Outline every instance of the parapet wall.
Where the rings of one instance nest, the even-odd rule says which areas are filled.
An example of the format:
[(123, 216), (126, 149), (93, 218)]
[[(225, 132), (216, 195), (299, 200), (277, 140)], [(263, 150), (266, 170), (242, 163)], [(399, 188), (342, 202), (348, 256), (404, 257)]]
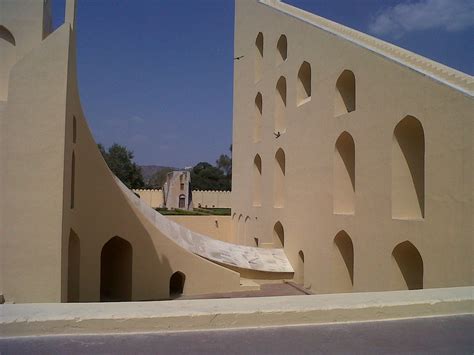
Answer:
[[(201, 207), (216, 208), (231, 208), (231, 191), (221, 191), (199, 190), (192, 190), (193, 206), (195, 208)], [(153, 208), (162, 207), (164, 203), (163, 190), (161, 189), (135, 189), (134, 192), (140, 196), (140, 198)]]

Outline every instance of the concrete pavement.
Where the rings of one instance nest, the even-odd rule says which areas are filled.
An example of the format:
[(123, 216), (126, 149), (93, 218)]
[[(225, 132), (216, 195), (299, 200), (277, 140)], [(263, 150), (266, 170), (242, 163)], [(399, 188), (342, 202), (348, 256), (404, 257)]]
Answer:
[(235, 329), (223, 330), (170, 332), (139, 334), (130, 334), (72, 335), (6, 338), (0, 339), (0, 353), (5, 355), (10, 354), (187, 354), (270, 354), (274, 355), (283, 354), (399, 354), (413, 353), (420, 354), (472, 354), (474, 350), (474, 315), (434, 317), (388, 321), (330, 324)]

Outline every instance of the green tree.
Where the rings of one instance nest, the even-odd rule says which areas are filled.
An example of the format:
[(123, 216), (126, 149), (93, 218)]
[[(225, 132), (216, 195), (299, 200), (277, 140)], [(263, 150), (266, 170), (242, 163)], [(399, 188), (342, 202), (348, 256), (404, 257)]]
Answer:
[(133, 189), (138, 188), (144, 188), (144, 183), (142, 174), (140, 169), (133, 160), (134, 157), (133, 152), (129, 150), (124, 146), (115, 143), (106, 150), (100, 143), (98, 147), (111, 171), (129, 188)]
[(199, 162), (191, 171), (191, 181), (192, 189), (197, 190), (212, 190), (227, 191), (231, 189), (230, 181), (219, 168), (215, 167), (210, 164), (206, 162)]
[(147, 185), (147, 188), (157, 189), (162, 188), (165, 182), (166, 182), (167, 176), (168, 173), (173, 171), (175, 169), (171, 168), (163, 168), (158, 171), (151, 176)]

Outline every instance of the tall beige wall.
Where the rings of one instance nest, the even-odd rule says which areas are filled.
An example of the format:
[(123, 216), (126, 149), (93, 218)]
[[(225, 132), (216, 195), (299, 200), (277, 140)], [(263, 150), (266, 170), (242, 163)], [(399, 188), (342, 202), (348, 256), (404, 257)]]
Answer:
[[(371, 51), (319, 27), (317, 19), (311, 24), (255, 1), (236, 1), (235, 56), (246, 56), (234, 64), (233, 183), (232, 203), (234, 240), (250, 244), (255, 236), (264, 244), (278, 245), (283, 230), (285, 251), (296, 271), (296, 276), (317, 292), (364, 291), (388, 290), (406, 288), (407, 284), (397, 263), (398, 252), (410, 260), (403, 265), (420, 270), (416, 253), (408, 243), (395, 250), (401, 242), (409, 241), (421, 255), (423, 288), (469, 285), (473, 283), (472, 260), (473, 182), (472, 113), (474, 109), (472, 96)], [(355, 85), (355, 105), (344, 93), (352, 90)], [(356, 79), (351, 84), (351, 75), (342, 75), (346, 69)], [(286, 37), (287, 47), (281, 45), (282, 34)], [(281, 89), (282, 76), (286, 84), (286, 90)], [(281, 157), (280, 148), (284, 152), (283, 166)]]

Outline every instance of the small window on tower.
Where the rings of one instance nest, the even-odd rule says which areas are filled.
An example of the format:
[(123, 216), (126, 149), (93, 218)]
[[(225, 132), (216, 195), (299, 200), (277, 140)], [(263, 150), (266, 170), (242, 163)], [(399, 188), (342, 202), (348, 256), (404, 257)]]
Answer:
[(181, 183), (180, 186), (181, 191), (184, 191), (184, 183)]

